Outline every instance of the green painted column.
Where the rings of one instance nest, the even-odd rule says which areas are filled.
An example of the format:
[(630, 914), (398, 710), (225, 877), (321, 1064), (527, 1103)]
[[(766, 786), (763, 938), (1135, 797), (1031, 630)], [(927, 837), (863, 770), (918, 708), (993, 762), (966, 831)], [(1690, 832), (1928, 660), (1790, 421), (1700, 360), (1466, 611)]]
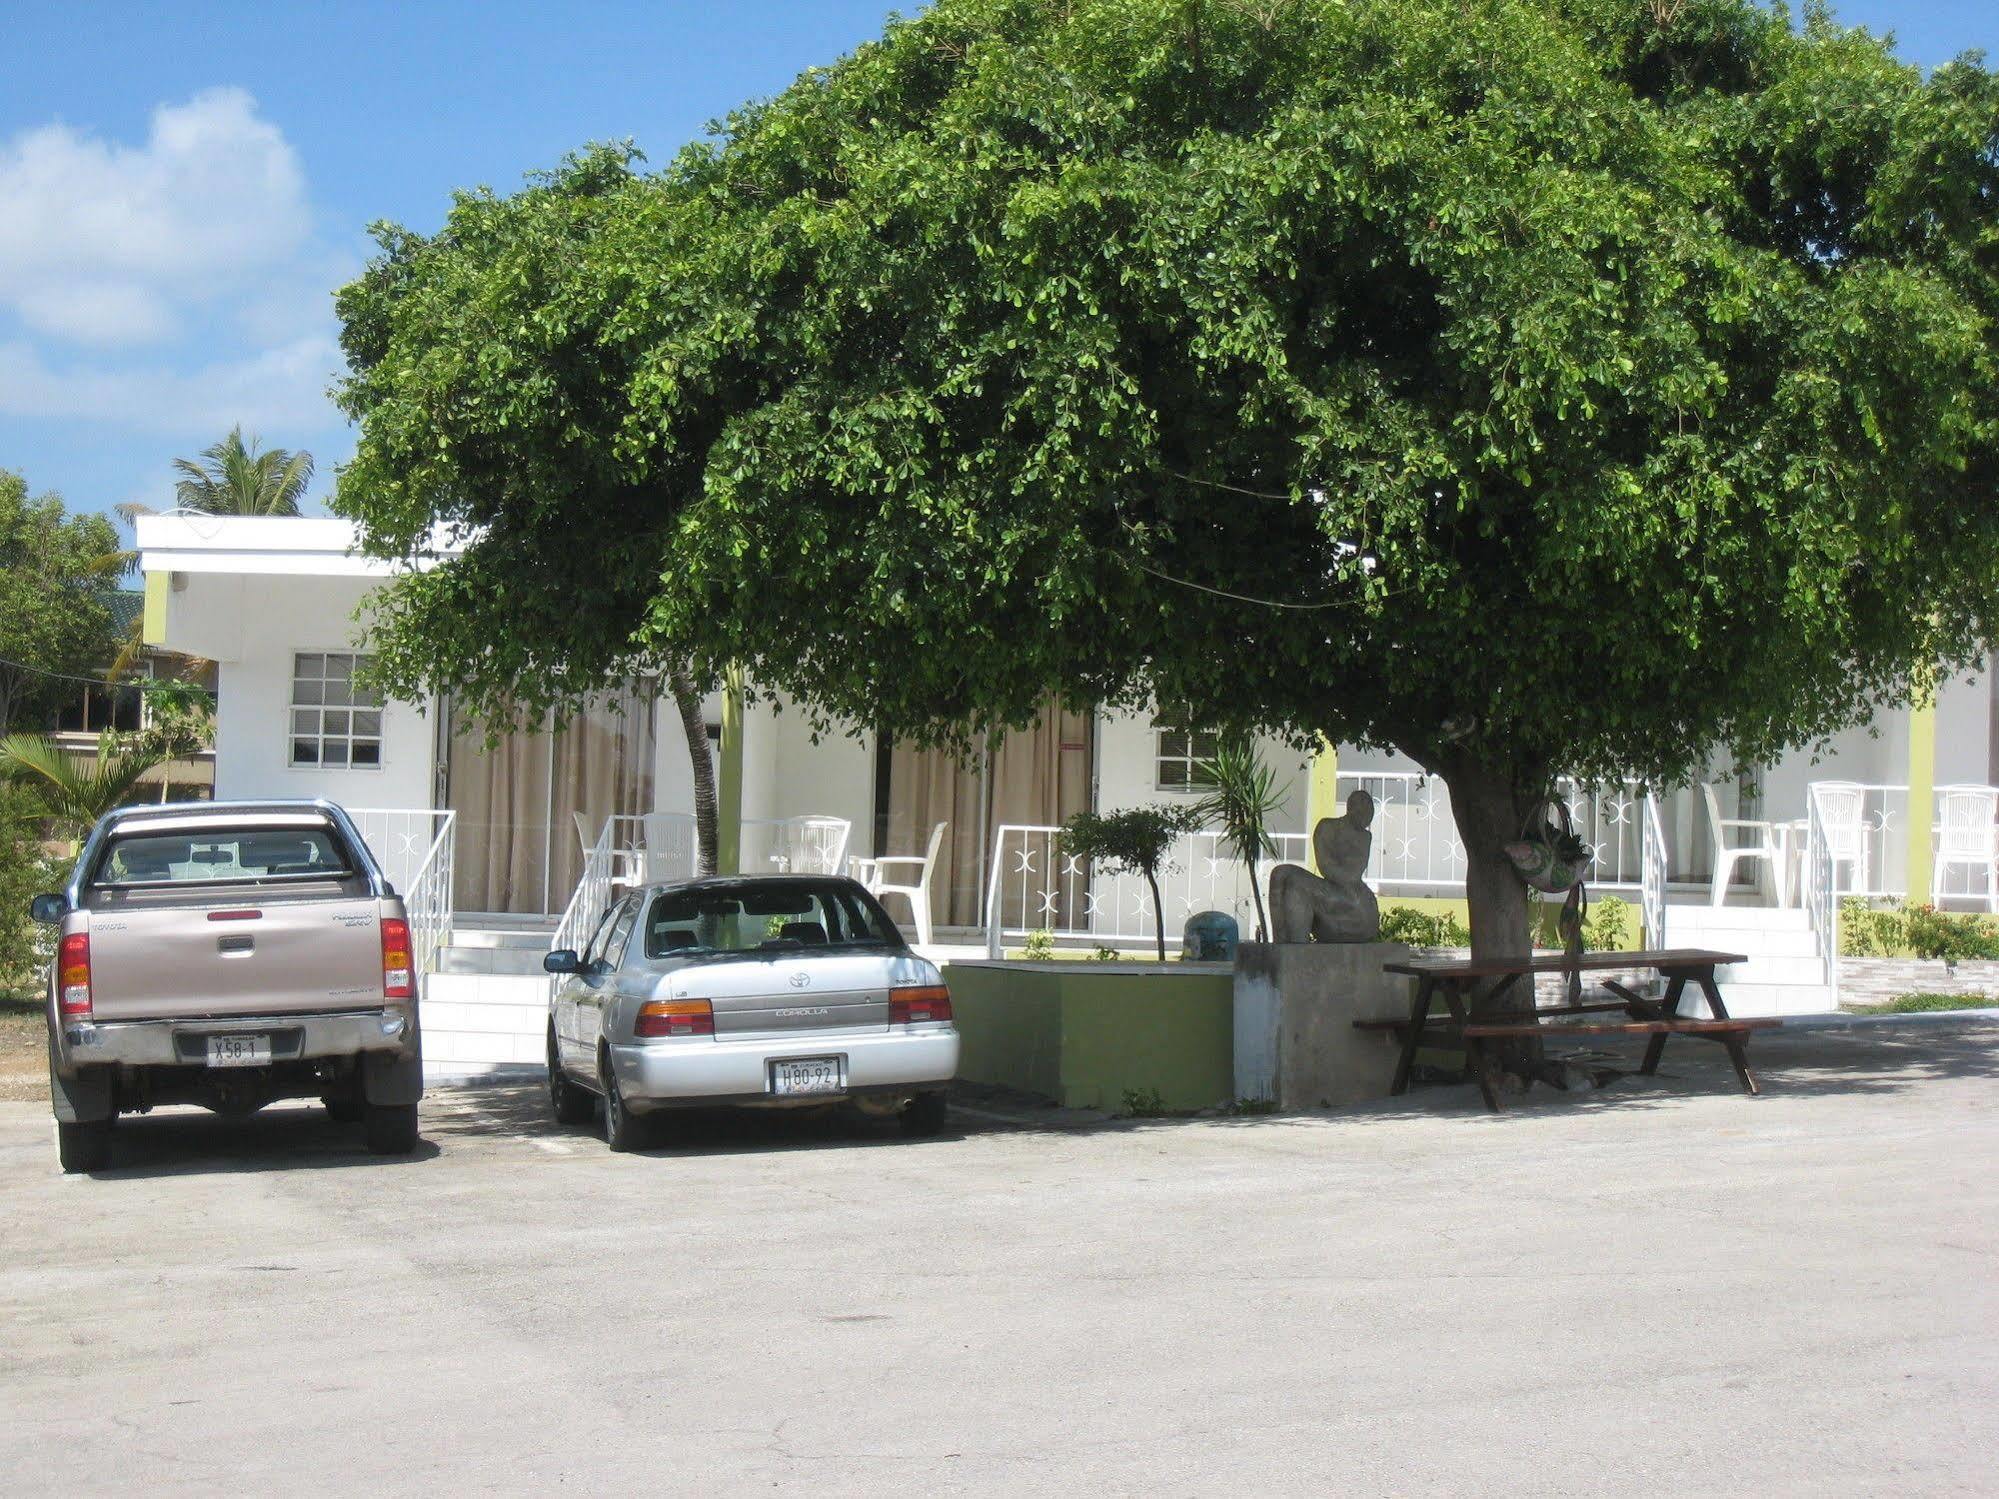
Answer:
[(1311, 849), (1309, 836), (1323, 818), (1340, 814), (1342, 810), (1337, 785), (1338, 756), (1336, 746), (1321, 737), (1318, 751), (1311, 762), (1308, 784), (1306, 830), (1308, 837), (1308, 857), (1311, 867), (1317, 872), (1316, 851)]
[(1934, 702), (1921, 702), (1910, 709), (1906, 873), (1907, 899), (1913, 904), (1926, 904), (1932, 901), (1933, 835), (1936, 731)]
[(717, 873), (740, 874), (743, 782), (744, 681), (740, 668), (731, 666), (725, 674), (723, 689), (720, 750), (718, 772), (717, 845)]
[(167, 625), (166, 619), (171, 580), (169, 572), (154, 570), (146, 572), (144, 580), (144, 600), (142, 620), (142, 641), (148, 645), (164, 645)]

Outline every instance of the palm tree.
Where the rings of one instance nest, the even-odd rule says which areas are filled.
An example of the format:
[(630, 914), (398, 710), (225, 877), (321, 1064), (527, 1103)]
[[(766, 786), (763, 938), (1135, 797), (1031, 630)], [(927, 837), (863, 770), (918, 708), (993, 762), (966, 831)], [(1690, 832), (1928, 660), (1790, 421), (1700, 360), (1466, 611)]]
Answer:
[(315, 468), (310, 453), (276, 448), (259, 454), (255, 437), (246, 447), (238, 425), (224, 440), (203, 451), (200, 460), (175, 459), (175, 468), (180, 477), (174, 489), (178, 506), (218, 515), (267, 516), (295, 516)]
[(1257, 941), (1267, 940), (1268, 923), (1259, 880), (1259, 862), (1263, 856), (1276, 857), (1278, 850), (1267, 830), (1268, 821), (1282, 806), (1290, 788), (1278, 785), (1274, 772), (1262, 763), (1253, 743), (1247, 737), (1231, 734), (1219, 741), (1214, 757), (1199, 766), (1213, 790), (1194, 809), (1200, 820), (1218, 825), (1231, 852), (1246, 865), (1257, 918)]
[(164, 745), (124, 744), (109, 730), (99, 737), (95, 759), (66, 750), (45, 736), (19, 734), (0, 739), (0, 773), (28, 790), (40, 804), (40, 811), (70, 838), (80, 838), (106, 813), (130, 802), (141, 778), (171, 756)]

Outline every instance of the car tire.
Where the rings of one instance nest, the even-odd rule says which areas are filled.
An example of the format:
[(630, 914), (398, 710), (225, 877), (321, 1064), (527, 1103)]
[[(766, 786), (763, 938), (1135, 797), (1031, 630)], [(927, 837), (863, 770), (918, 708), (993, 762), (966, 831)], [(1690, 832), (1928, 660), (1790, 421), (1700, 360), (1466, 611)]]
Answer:
[(112, 1119), (106, 1119), (76, 1123), (60, 1121), (56, 1123), (59, 1164), (65, 1174), (87, 1173), (102, 1169), (108, 1163), (111, 1141)]
[(409, 1154), (419, 1142), (418, 1108), (416, 1104), (369, 1104), (364, 1109), (365, 1142), (370, 1153), (381, 1155)]
[(547, 1039), (548, 1095), (553, 1117), (558, 1124), (573, 1126), (590, 1122), (595, 1108), (595, 1101), (588, 1091), (571, 1080), (561, 1066), (555, 1033), (551, 1024)]
[(916, 1094), (899, 1114), (899, 1121), (904, 1135), (913, 1138), (927, 1138), (939, 1134), (945, 1126), (948, 1109), (948, 1097), (946, 1091), (936, 1090)]
[(626, 1152), (641, 1148), (641, 1121), (631, 1113), (623, 1098), (607, 1054), (600, 1059), (599, 1072), (606, 1143), (613, 1152)]

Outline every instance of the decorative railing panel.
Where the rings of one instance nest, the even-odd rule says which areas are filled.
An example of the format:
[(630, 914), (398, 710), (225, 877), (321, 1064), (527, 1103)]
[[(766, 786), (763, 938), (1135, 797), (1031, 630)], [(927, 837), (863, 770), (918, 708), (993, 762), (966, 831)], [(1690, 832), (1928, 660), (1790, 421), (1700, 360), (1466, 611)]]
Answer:
[(453, 890), (456, 848), (456, 813), (441, 809), (351, 809), (346, 809), (389, 882), (402, 898), (410, 925), (415, 959), (420, 973), (434, 972), (440, 950), (449, 943), (454, 913)]

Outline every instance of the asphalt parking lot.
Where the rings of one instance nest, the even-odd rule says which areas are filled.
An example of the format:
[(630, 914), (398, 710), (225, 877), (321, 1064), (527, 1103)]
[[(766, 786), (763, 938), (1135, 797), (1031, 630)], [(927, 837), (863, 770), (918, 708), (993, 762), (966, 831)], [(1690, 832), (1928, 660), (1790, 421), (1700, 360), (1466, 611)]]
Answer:
[(121, 1123), (120, 1165), (94, 1179), (59, 1176), (42, 1105), (0, 1103), (0, 1490), (164, 1493), (747, 1492), (1058, 1494), (1990, 1493), (1999, 1425), (1999, 1026), (1962, 1023), (1774, 1036), (1756, 1044), (1767, 1095), (1745, 1100), (1708, 1049), (1683, 1046), (1663, 1076), (1484, 1116), (1458, 1088), (1330, 1115), (1084, 1124), (981, 1107), (938, 1140), (904, 1143), (892, 1127), (742, 1115), (699, 1120), (669, 1149), (612, 1157), (591, 1133), (549, 1125), (533, 1088), (438, 1091), (425, 1103), (426, 1146), (409, 1161), (376, 1161), (314, 1108), (287, 1107), (244, 1122), (179, 1111)]

